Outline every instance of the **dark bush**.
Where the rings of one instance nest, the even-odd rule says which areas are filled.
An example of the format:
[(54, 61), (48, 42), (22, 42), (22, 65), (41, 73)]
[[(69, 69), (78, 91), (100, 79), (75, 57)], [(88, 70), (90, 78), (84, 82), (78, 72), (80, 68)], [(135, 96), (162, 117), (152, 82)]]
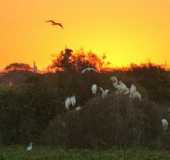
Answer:
[(61, 102), (62, 102), (59, 95), (60, 94), (56, 88), (48, 88), (40, 83), (34, 84), (24, 84), (13, 87), (1, 87), (0, 92), (0, 126), (2, 141), (3, 144), (8, 144), (25, 143), (30, 141), (39, 142), (40, 136), (42, 132), (48, 125), (49, 121), (53, 119), (55, 116), (64, 112), (64, 108)]
[(147, 100), (144, 100), (140, 102), (131, 100), (126, 96), (118, 96), (114, 94), (110, 94), (107, 98), (103, 99), (100, 97), (96, 97), (92, 99), (84, 106), (82, 110), (78, 111), (71, 111), (51, 121), (50, 125), (44, 135), (47, 143), (58, 145), (62, 144), (71, 147), (80, 147), (84, 148), (95, 147), (110, 147), (114, 145), (146, 145), (157, 144), (160, 136), (161, 130), (160, 115), (159, 110), (157, 105)]

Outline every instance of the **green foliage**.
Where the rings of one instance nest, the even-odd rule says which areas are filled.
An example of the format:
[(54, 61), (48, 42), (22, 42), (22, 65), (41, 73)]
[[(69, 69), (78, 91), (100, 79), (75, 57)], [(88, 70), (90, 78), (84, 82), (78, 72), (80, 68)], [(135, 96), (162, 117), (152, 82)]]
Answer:
[(0, 150), (0, 160), (52, 160), (56, 159), (69, 160), (97, 160), (123, 160), (127, 159), (134, 160), (168, 160), (170, 159), (170, 155), (168, 151), (148, 150), (150, 149), (144, 148), (128, 148), (125, 153), (125, 151), (121, 149), (116, 148), (108, 150), (103, 151), (95, 150), (66, 150), (57, 148), (47, 147), (39, 146), (41, 147), (35, 147), (33, 148), (35, 149), (30, 152), (26, 152), (25, 150), (26, 149), (21, 146), (12, 146), (14, 147), (2, 148)]

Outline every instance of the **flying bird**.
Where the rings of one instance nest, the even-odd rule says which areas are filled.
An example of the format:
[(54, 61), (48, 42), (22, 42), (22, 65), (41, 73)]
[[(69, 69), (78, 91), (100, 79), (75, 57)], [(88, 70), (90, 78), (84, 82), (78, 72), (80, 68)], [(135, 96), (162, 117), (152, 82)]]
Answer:
[(46, 23), (51, 23), (51, 25), (56, 26), (58, 26), (63, 29), (64, 27), (62, 23), (55, 22), (54, 20), (47, 20)]

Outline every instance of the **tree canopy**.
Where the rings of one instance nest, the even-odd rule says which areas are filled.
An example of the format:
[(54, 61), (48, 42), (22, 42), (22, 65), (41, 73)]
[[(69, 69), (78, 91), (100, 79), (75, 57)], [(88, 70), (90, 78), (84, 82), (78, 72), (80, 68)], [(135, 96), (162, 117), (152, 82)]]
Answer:
[(48, 68), (53, 71), (75, 71), (79, 72), (83, 69), (87, 67), (92, 67), (98, 70), (100, 70), (102, 67), (104, 63), (104, 58), (102, 58), (98, 57), (95, 53), (91, 52), (86, 53), (82, 50), (81, 50), (77, 52), (73, 52), (73, 50), (67, 48), (63, 51), (60, 52), (55, 58), (52, 63)]
[(28, 71), (32, 70), (31, 66), (29, 64), (21, 63), (10, 63), (12, 64), (7, 65), (4, 70), (7, 71)]

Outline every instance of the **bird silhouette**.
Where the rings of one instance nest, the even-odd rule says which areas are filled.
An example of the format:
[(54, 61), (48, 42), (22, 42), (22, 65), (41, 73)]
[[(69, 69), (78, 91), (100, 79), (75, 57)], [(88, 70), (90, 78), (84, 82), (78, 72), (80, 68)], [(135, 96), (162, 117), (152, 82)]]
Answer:
[(64, 28), (63, 24), (61, 23), (56, 22), (53, 20), (47, 20), (46, 23), (51, 23), (51, 25), (55, 26), (59, 26), (60, 28)]

